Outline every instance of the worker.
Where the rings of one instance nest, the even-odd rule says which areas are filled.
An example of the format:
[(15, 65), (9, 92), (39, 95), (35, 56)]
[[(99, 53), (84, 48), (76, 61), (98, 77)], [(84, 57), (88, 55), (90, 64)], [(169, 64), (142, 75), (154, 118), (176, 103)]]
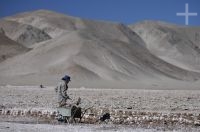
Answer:
[(70, 81), (70, 76), (66, 75), (60, 80), (62, 80), (59, 84), (55, 89), (55, 90), (58, 95), (58, 101), (59, 107), (63, 107), (66, 106), (67, 102), (67, 100), (72, 99), (68, 96), (67, 92), (68, 88), (68, 84), (71, 80)]

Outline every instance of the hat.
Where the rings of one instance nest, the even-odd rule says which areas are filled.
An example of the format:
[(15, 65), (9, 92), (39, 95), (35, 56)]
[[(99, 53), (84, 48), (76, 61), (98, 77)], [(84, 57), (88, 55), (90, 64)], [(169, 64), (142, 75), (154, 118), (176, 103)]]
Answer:
[(67, 81), (71, 81), (70, 78), (70, 76), (66, 75), (62, 78), (62, 80)]

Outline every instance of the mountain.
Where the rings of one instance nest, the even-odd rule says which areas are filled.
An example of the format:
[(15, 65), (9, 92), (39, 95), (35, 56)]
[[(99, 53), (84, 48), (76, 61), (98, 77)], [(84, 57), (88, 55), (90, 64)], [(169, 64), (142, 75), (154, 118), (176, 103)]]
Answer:
[(135, 32), (144, 40), (146, 44), (146, 48), (153, 54), (166, 61), (167, 62), (185, 69), (195, 71), (200, 71), (200, 27), (187, 27), (179, 26), (162, 22), (149, 21), (146, 21), (135, 24), (128, 26)]
[[(134, 26), (127, 26), (123, 24), (110, 22), (89, 20), (68, 16), (50, 11), (42, 10), (38, 10), (40, 11), (28, 12), (5, 18), (1, 21), (10, 21), (10, 26), (2, 26), (5, 30), (5, 34), (12, 34), (8, 32), (16, 23), (22, 26), (30, 26), (34, 29), (42, 31), (52, 38), (45, 39), (39, 42), (35, 41), (30, 46), (32, 49), (24, 54), (18, 55), (0, 63), (0, 84), (34, 85), (38, 85), (42, 83), (48, 85), (55, 85), (64, 74), (69, 74), (72, 78), (73, 87), (80, 83), (79, 87), (85, 85), (89, 87), (93, 85), (97, 87), (102, 87), (108, 82), (112, 82), (112, 85), (117, 85), (121, 82), (129, 82), (145, 80), (162, 80), (171, 79), (187, 81), (194, 81), (200, 79), (200, 73), (197, 71), (193, 71), (167, 61), (161, 58), (159, 54), (155, 54), (148, 48), (147, 43), (143, 37), (135, 30)], [(19, 32), (18, 27), (11, 36), (12, 37)]]
[(11, 39), (21, 44), (26, 47), (31, 47), (33, 44), (37, 43), (51, 39), (51, 38), (47, 33), (42, 30), (41, 30), (36, 27), (31, 26), (31, 25), (19, 23), (15, 21), (3, 19), (1, 20), (0, 21), (0, 27), (4, 29), (7, 36)]
[(36, 27), (41, 30), (50, 35), (50, 37), (54, 38), (63, 34), (64, 33), (69, 33), (74, 30), (83, 28), (84, 26), (81, 19), (76, 17), (68, 16), (54, 12), (46, 10), (36, 10), (38, 11), (31, 12), (27, 12), (15, 15), (15, 16), (8, 17), (4, 18), (5, 20), (12, 21), (23, 24), (31, 25), (34, 27)]
[(29, 49), (21, 45), (10, 39), (6, 36), (5, 37), (4, 31), (5, 30), (1, 29), (0, 34), (0, 63), (5, 60), (11, 57), (24, 53), (29, 51)]

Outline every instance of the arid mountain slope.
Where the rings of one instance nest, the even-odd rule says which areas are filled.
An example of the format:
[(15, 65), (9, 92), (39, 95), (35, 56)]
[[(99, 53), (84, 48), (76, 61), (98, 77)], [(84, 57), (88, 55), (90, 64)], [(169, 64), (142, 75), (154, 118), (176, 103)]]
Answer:
[(0, 63), (8, 58), (15, 56), (19, 54), (26, 53), (24, 52), (30, 51), (27, 48), (21, 45), (10, 39), (2, 33), (0, 33)]
[(172, 64), (176, 65), (185, 69), (196, 71), (200, 71), (200, 27), (185, 27), (169, 24), (162, 22), (149, 21), (145, 21), (130, 26), (130, 28), (134, 31), (144, 40), (149, 51), (160, 58)]
[(11, 39), (21, 44), (26, 47), (31, 47), (33, 44), (45, 41), (51, 39), (51, 38), (45, 31), (41, 30), (36, 27), (31, 26), (31, 25), (19, 23), (15, 21), (7, 20), (3, 19), (1, 20), (0, 21), (0, 27), (4, 29), (6, 35)]
[(46, 10), (36, 10), (38, 11), (31, 12), (27, 12), (18, 14), (14, 16), (4, 18), (6, 19), (6, 20), (18, 22), (18, 23), (31, 25), (38, 28), (43, 31), (47, 33), (53, 38), (54, 38), (63, 34), (64, 33), (68, 33), (75, 30), (79, 29), (84, 28), (84, 25), (82, 23), (82, 19), (70, 16), (68, 16), (54, 12)]
[(35, 43), (32, 50), (24, 54), (12, 58), (7, 61), (0, 63), (0, 84), (16, 84), (20, 85), (31, 84), (38, 84), (42, 83), (51, 85), (54, 84), (65, 74), (71, 75), (73, 79), (72, 83), (76, 83), (85, 82), (89, 86), (90, 83), (96, 82), (100, 82), (98, 88), (106, 81), (118, 82), (143, 80), (148, 79), (164, 80), (168, 78), (181, 80), (194, 81), (200, 79), (200, 73), (184, 69), (174, 64), (173, 65), (163, 60), (150, 52), (144, 40), (137, 34), (128, 27), (122, 24), (98, 21), (86, 20), (63, 15), (49, 11), (40, 10), (33, 12), (25, 13), (10, 17), (5, 18), (6, 21), (10, 21), (25, 25), (30, 24), (33, 28), (37, 28), (50, 35), (52, 39), (49, 39), (40, 43)]

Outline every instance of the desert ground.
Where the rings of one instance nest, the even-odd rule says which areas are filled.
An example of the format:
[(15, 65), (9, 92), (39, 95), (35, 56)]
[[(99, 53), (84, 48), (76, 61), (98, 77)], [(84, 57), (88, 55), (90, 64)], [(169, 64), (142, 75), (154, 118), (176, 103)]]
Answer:
[(11, 132), (16, 131), (23, 132), (27, 132), (27, 130), (30, 132), (56, 132), (54, 131), (61, 132), (83, 132), (104, 132), (102, 131), (109, 132), (164, 132), (162, 131), (168, 132), (172, 132), (170, 131), (177, 132), (185, 132), (192, 131), (197, 132), (200, 130), (197, 128), (188, 128), (186, 127), (173, 129), (169, 130), (162, 128), (153, 129), (149, 128), (149, 129), (140, 128), (136, 128), (128, 126), (124, 126), (106, 125), (92, 125), (90, 124), (86, 125), (82, 124), (74, 125), (58, 125), (40, 124), (24, 124), (14, 123), (0, 122), (0, 128), (1, 132)]
[[(80, 96), (82, 99), (82, 104), (80, 105), (87, 106), (93, 106), (96, 108), (101, 108), (122, 109), (130, 109), (138, 111), (160, 111), (165, 112), (163, 111), (170, 112), (200, 112), (200, 90), (166, 90), (130, 89), (96, 89), (80, 87), (81, 88), (69, 88), (69, 95), (73, 100), (77, 100)], [(44, 88), (40, 88), (39, 86), (2, 86), (0, 90), (0, 101), (1, 107), (10, 108), (48, 108), (53, 109), (57, 107), (57, 96), (55, 92), (53, 87), (48, 86)]]
[[(199, 125), (200, 101), (200, 90), (170, 90), (126, 89), (101, 89), (103, 88), (95, 89), (82, 87), (78, 88), (70, 88), (68, 93), (72, 100), (77, 100), (79, 96), (82, 98), (81, 105), (82, 108), (92, 107), (92, 110), (88, 112), (88, 116), (95, 112), (93, 119), (98, 120), (100, 115), (108, 111), (111, 115), (111, 120), (107, 122), (101, 122), (95, 123), (93, 122), (69, 125), (70, 124), (59, 124), (56, 120), (52, 118), (44, 120), (39, 115), (25, 116), (19, 115), (19, 111), (30, 111), (43, 114), (56, 111), (57, 103), (57, 96), (54, 90), (54, 86), (46, 86), (45, 88), (41, 88), (38, 86), (2, 86), (0, 89), (0, 105), (1, 109), (0, 120), (0, 131), (10, 132), (16, 130), (22, 132), (28, 131), (32, 132), (41, 131), (45, 132), (51, 130), (65, 131), (67, 130), (72, 131), (76, 130), (77, 131), (145, 131), (149, 132), (158, 131), (200, 131)], [(10, 113), (6, 113), (5, 110), (10, 110)], [(130, 118), (130, 114), (135, 119)], [(149, 121), (150, 117), (153, 121)], [(120, 111), (122, 115), (120, 117)], [(124, 120), (121, 120), (122, 116)]]

